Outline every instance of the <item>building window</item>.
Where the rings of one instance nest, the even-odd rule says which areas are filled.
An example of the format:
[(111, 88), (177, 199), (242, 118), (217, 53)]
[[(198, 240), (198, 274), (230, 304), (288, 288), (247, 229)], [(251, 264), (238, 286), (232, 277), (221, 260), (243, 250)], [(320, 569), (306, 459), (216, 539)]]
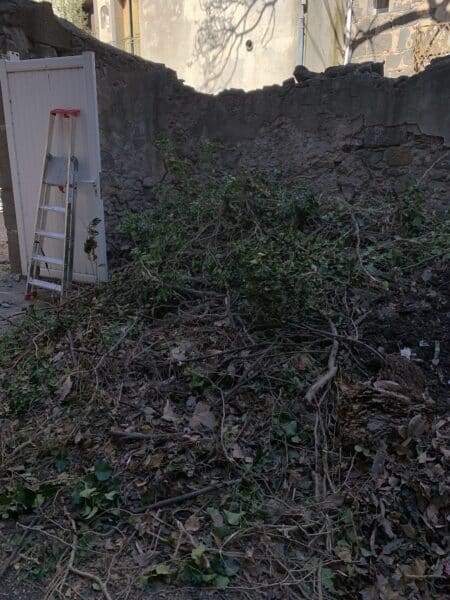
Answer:
[(373, 6), (373, 11), (376, 15), (377, 14), (390, 11), (389, 10), (389, 0), (372, 0)]

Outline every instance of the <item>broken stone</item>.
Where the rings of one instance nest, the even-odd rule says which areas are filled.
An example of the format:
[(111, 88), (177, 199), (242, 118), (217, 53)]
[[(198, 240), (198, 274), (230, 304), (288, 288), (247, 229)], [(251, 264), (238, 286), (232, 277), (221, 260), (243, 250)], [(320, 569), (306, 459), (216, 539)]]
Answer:
[(363, 63), (357, 63), (340, 66), (333, 66), (326, 69), (324, 73), (325, 77), (333, 78), (346, 76), (350, 74), (361, 73), (371, 73), (383, 76), (384, 72), (384, 63), (365, 62)]
[(384, 158), (387, 164), (391, 166), (405, 166), (410, 164), (412, 160), (412, 154), (410, 148), (393, 147), (386, 150), (384, 154)]
[(293, 75), (297, 82), (300, 83), (309, 79), (315, 78), (318, 77), (318, 73), (313, 72), (308, 69), (304, 66), (302, 65), (298, 65), (295, 69)]

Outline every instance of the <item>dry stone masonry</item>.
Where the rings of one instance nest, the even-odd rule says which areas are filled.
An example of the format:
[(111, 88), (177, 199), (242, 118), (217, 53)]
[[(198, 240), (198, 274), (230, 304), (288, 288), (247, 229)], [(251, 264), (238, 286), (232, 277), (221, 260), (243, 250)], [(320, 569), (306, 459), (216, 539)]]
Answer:
[[(199, 93), (180, 82), (175, 73), (166, 67), (139, 59), (101, 43), (54, 16), (49, 4), (35, 4), (26, 0), (11, 0), (0, 3), (0, 54), (10, 50), (18, 51), (22, 58), (76, 54), (86, 50), (94, 51), (96, 56), (102, 159), (102, 185), (110, 253), (120, 248), (120, 240), (116, 234), (123, 214), (128, 208), (141, 209), (151, 204), (153, 187), (163, 175), (164, 168), (154, 142), (158, 135), (163, 134), (177, 141), (183, 154), (195, 162), (197, 143), (204, 137), (218, 142), (217, 158), (224, 168), (258, 170), (278, 179), (301, 181), (317, 192), (335, 197), (339, 194), (384, 194), (394, 190), (400, 191), (414, 181), (420, 183), (430, 203), (445, 207), (450, 197), (450, 57), (438, 58), (422, 73), (412, 78), (385, 79), (382, 64), (368, 63), (329, 68), (322, 74), (312, 73), (301, 67), (296, 68), (295, 77), (281, 84), (248, 93), (231, 89), (214, 96)], [(10, 250), (14, 247), (15, 218), (12, 201), (7, 153), (0, 150), (0, 174), (7, 214), (7, 227), (10, 233)], [(6, 148), (6, 134), (0, 121), (1, 148)]]

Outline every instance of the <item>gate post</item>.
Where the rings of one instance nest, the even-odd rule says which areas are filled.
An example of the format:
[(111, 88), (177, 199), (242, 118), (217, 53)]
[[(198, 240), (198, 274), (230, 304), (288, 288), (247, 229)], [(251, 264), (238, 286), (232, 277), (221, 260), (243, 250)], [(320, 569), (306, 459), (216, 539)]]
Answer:
[(11, 272), (16, 273), (21, 273), (20, 250), (18, 235), (11, 176), (8, 147), (3, 105), (1, 98), (1, 90), (0, 92), (0, 184), (5, 225), (7, 231), (8, 245), (8, 250)]

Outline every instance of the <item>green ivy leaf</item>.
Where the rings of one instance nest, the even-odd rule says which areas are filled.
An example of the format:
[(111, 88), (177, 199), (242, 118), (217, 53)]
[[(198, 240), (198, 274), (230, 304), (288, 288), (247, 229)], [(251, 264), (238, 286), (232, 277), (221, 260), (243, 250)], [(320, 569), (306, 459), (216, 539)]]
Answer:
[(90, 487), (86, 487), (86, 488), (82, 490), (79, 492), (79, 496), (86, 499), (96, 495), (97, 491), (98, 490), (94, 487), (88, 488)]
[(104, 481), (108, 480), (111, 476), (112, 474), (112, 470), (110, 466), (106, 463), (103, 461), (96, 461), (94, 465), (95, 473), (95, 475), (98, 481)]
[(169, 575), (171, 571), (170, 570), (170, 566), (166, 563), (162, 563), (157, 565), (156, 565), (154, 569), (156, 575), (162, 576), (165, 575)]
[(239, 561), (233, 558), (227, 558), (223, 560), (223, 565), (225, 572), (226, 575), (232, 577), (230, 576), (235, 576), (240, 570), (240, 565)]
[(229, 577), (220, 575), (217, 575), (214, 581), (214, 584), (217, 589), (224, 589), (229, 585), (230, 581)]
[(282, 423), (281, 422), (281, 427), (285, 433), (288, 437), (292, 437), (296, 435), (297, 433), (297, 429), (298, 425), (297, 422), (292, 420), (293, 421), (289, 421)]
[(241, 518), (245, 513), (243, 512), (237, 513), (229, 511), (224, 510), (224, 513), (228, 524), (234, 526), (239, 525)]
[(321, 580), (323, 587), (327, 590), (331, 592), (335, 591), (333, 580), (334, 574), (332, 570), (328, 568), (324, 567), (321, 571)]
[(191, 557), (198, 566), (201, 562), (201, 559), (206, 550), (206, 546), (202, 543), (201, 543), (193, 549), (191, 553)]

